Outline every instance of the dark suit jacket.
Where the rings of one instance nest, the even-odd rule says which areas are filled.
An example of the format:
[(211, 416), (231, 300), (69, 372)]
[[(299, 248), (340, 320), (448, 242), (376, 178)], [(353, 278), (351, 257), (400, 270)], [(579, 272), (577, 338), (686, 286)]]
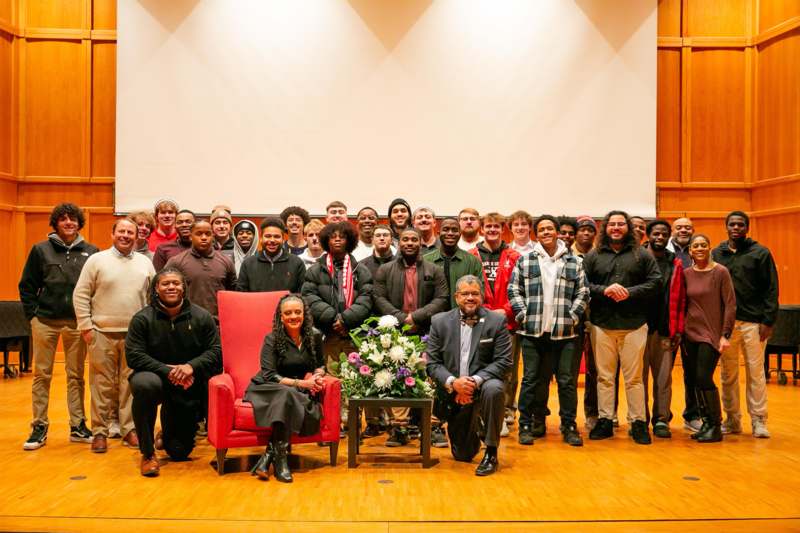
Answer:
[[(472, 339), (470, 349), (469, 376), (478, 376), (485, 381), (492, 378), (504, 380), (511, 367), (511, 339), (508, 331), (505, 317), (481, 307), (478, 312), (480, 320), (472, 329)], [(427, 342), (427, 351), (428, 357), (427, 374), (443, 387), (450, 376), (459, 377), (461, 323), (460, 318), (460, 310), (458, 308), (439, 314), (433, 318)]]
[[(410, 314), (421, 333), (427, 331), (432, 316), (447, 309), (449, 304), (449, 293), (443, 269), (433, 263), (423, 260), (421, 256), (417, 259), (417, 278), (418, 282), (417, 291), (417, 309)], [(405, 282), (405, 264), (401, 254), (397, 258), (381, 266), (376, 272), (373, 285), (374, 312), (384, 315), (394, 315), (401, 324), (407, 315), (402, 311)]]

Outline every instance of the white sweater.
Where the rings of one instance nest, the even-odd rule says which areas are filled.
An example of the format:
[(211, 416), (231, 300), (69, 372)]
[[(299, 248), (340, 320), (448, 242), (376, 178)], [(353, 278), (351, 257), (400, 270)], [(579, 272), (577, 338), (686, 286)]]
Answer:
[(113, 247), (92, 255), (85, 263), (73, 294), (73, 302), (79, 331), (94, 329), (105, 332), (126, 332), (131, 318), (146, 305), (149, 285), (155, 273), (152, 263), (143, 254), (133, 253), (129, 256), (123, 256)]

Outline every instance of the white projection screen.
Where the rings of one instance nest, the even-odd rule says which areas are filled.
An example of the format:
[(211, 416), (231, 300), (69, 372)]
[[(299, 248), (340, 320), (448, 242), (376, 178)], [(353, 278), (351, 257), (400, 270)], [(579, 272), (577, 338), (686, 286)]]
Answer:
[(116, 210), (121, 212), (151, 207), (158, 198), (173, 197), (182, 206), (205, 214), (216, 204), (231, 205), (235, 214), (276, 214), (289, 205), (300, 205), (319, 215), (330, 200), (343, 200), (352, 213), (368, 204), (383, 214), (391, 199), (404, 196), (413, 207), (432, 206), (438, 215), (455, 214), (464, 206), (507, 214), (521, 208), (533, 213), (601, 215), (617, 207), (646, 217), (655, 215), (656, 103), (656, 0), (118, 0)]

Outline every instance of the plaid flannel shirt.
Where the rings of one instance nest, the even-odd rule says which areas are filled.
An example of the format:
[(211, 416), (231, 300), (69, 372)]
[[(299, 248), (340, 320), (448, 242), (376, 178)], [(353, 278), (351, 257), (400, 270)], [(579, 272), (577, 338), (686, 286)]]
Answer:
[[(563, 256), (565, 263), (559, 270), (555, 284), (553, 329), (549, 332), (553, 340), (573, 338), (577, 336), (577, 328), (588, 305), (590, 297), (589, 288), (580, 258), (569, 252)], [(544, 303), (541, 272), (539, 264), (539, 252), (535, 250), (519, 258), (508, 286), (509, 301), (520, 326), (520, 333), (538, 337), (544, 333), (542, 312)]]

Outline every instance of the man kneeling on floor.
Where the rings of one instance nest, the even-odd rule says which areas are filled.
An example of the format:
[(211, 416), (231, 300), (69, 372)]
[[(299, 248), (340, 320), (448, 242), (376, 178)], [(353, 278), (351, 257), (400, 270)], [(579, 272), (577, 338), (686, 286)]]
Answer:
[(167, 267), (156, 275), (151, 284), (150, 304), (135, 315), (131, 321), (126, 340), (126, 353), (128, 365), (133, 372), (129, 379), (133, 398), (132, 413), (139, 440), (142, 476), (155, 477), (159, 472), (159, 463), (154, 451), (154, 431), (158, 405), (161, 404), (161, 424), (164, 449), (173, 461), (187, 460), (195, 444), (194, 440), (202, 402), (201, 394), (206, 390), (205, 384), (211, 376), (218, 373), (221, 365), (221, 350), (219, 336), (214, 320), (209, 312), (185, 299), (186, 285), (183, 274), (177, 268)]
[(427, 374), (436, 381), (439, 400), (435, 405), (440, 419), (446, 421), (453, 457), (458, 461), (470, 462), (481, 448), (480, 427), (482, 419), (486, 453), (476, 470), (476, 476), (488, 476), (498, 470), (497, 452), (504, 415), (504, 380), (511, 367), (511, 339), (503, 316), (488, 311), (482, 307), (483, 294), (481, 282), (475, 275), (464, 275), (456, 281), (455, 299), (458, 308), (433, 316), (427, 344)]

